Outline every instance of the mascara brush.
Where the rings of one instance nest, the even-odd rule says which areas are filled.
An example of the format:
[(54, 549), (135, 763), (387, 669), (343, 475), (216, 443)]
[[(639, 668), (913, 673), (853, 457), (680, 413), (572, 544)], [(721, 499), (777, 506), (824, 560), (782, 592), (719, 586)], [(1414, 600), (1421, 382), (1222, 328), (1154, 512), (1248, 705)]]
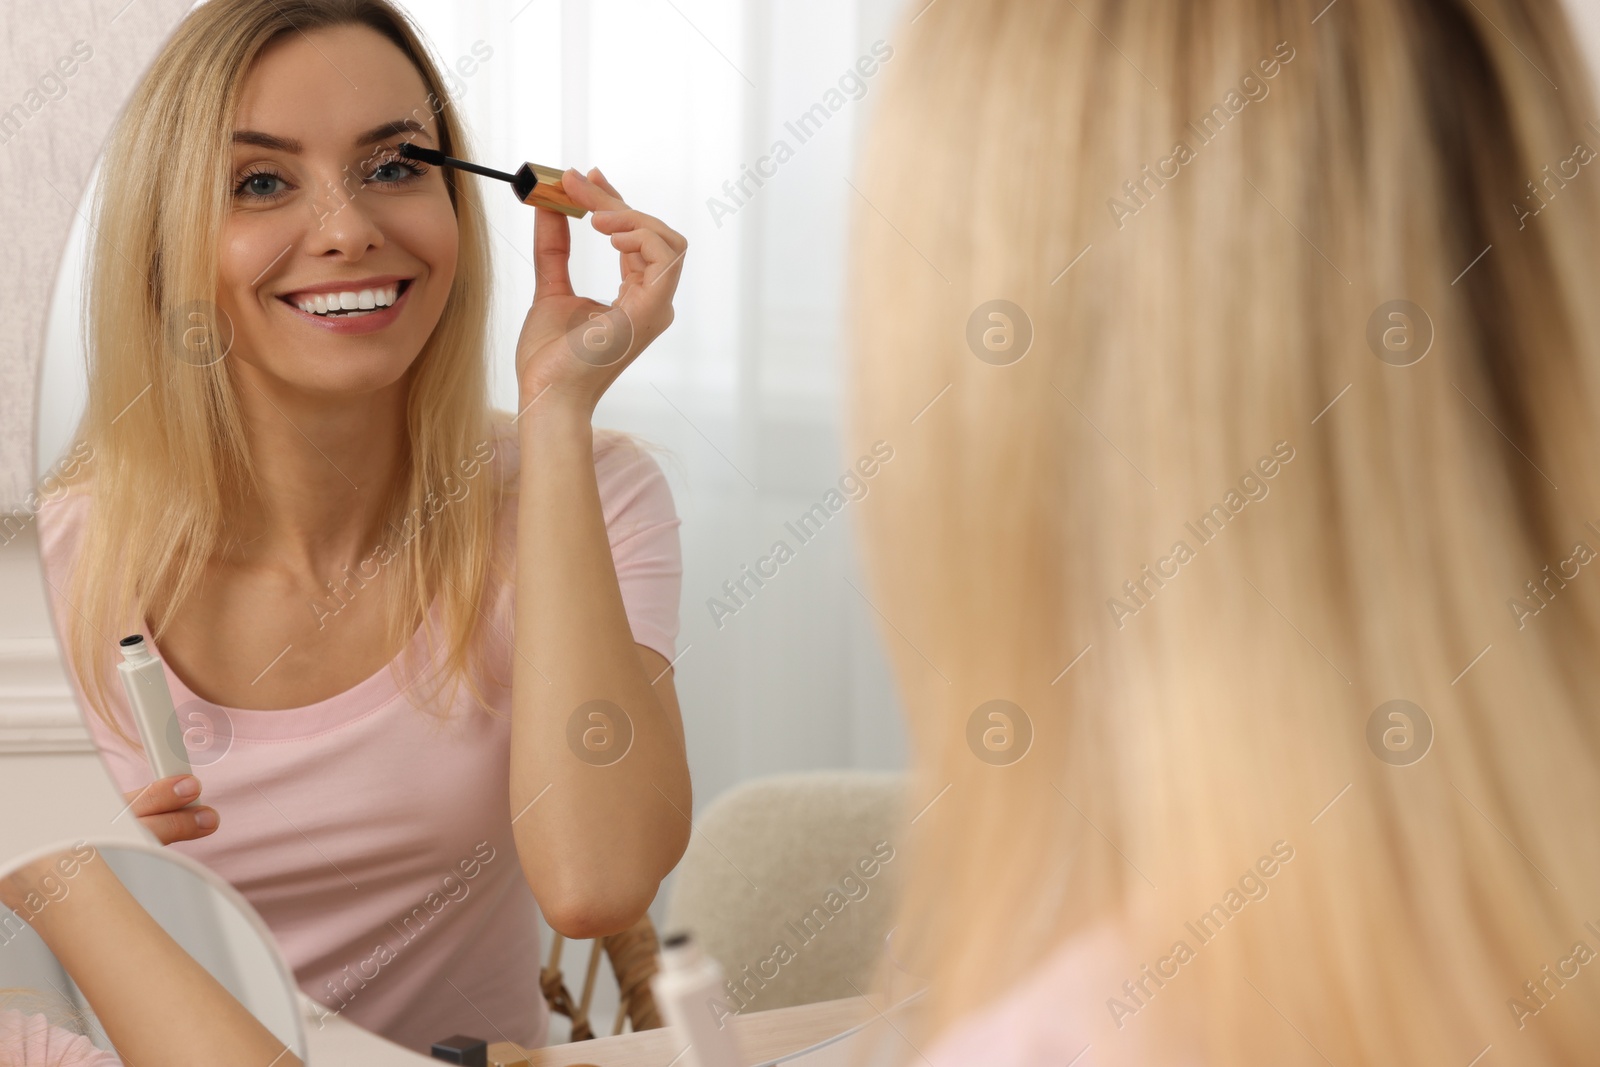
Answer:
[(436, 150), (404, 142), (396, 146), (400, 155), (436, 166), (449, 166), (509, 183), (515, 196), (521, 203), (544, 207), (575, 218), (583, 218), (588, 210), (575, 203), (565, 191), (561, 183), (562, 171), (546, 166), (525, 162), (515, 174), (497, 170), (445, 155)]

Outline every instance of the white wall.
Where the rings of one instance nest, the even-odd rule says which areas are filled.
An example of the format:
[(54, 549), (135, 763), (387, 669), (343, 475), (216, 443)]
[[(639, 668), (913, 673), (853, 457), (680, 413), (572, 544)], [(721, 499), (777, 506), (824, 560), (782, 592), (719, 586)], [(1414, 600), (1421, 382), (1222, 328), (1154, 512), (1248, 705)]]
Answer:
[(47, 610), (37, 556), (37, 545), (32, 529), (0, 549), (0, 584), (5, 610), (0, 612), (0, 813), (0, 862), (22, 852), (85, 836), (137, 841), (141, 834), (130, 817), (119, 813), (123, 803), (82, 727), (57, 652)]

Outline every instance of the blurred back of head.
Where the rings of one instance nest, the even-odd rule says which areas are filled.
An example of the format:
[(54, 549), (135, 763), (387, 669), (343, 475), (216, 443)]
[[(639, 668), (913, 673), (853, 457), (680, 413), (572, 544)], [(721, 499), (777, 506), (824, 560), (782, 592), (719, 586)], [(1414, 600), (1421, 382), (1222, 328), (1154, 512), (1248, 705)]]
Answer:
[(871, 588), (908, 712), (920, 800), (942, 797), (918, 817), (895, 958), (933, 983), (926, 1002), (934, 1028), (989, 999), (1070, 936), (1111, 921), (1126, 933), (1128, 977), (1165, 958), (1165, 982), (1108, 987), (1091, 1008), (1109, 1023), (1223, 1063), (1467, 1063), (1489, 1043), (1527, 1064), (1581, 1063), (1599, 1019), (1600, 881), (1600, 733), (1594, 713), (1600, 609), (1597, 415), (1600, 170), (1590, 81), (1558, 4), (1533, 0), (1337, 0), (1331, 7), (1288, 0), (943, 0), (906, 11), (892, 41), (857, 186), (850, 455), (883, 438), (897, 457), (860, 513)]

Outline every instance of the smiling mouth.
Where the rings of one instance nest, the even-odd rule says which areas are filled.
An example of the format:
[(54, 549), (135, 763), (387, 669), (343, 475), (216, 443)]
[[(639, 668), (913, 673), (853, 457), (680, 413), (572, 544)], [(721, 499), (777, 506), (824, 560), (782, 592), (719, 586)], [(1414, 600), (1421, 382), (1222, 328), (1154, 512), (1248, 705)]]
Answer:
[(330, 319), (365, 317), (383, 310), (395, 304), (412, 283), (410, 278), (391, 285), (377, 288), (313, 294), (290, 294), (278, 297), (284, 302), (306, 313)]

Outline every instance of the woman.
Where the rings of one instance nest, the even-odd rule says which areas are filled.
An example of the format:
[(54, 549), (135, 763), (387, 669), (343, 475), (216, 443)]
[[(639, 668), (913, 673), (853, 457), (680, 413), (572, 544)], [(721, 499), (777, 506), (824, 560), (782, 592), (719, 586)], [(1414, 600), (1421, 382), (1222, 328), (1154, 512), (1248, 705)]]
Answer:
[[(0, 1067), (119, 1067), (123, 1064), (159, 1063), (171, 1067), (257, 1067), (261, 1064), (301, 1067), (301, 1061), (175, 940), (132, 895), (96, 848), (81, 842), (69, 850), (40, 857), (0, 879), (0, 903), (8, 916), (23, 917), (83, 994), (117, 1053), (104, 1052), (83, 1036), (52, 1023), (45, 1012), (27, 1012), (0, 1001)], [(13, 991), (11, 1004), (27, 1004), (26, 991)]]
[[(436, 68), (406, 18), (383, 0), (211, 0), (187, 16), (138, 88), (105, 149), (88, 306), (90, 382), (76, 487), (41, 513), (42, 544), (65, 646), (111, 771), (147, 828), (232, 881), (272, 927), (303, 989), (325, 1007), (415, 1050), (460, 1031), (540, 1045), (548, 1019), (537, 981), (537, 908), (561, 934), (590, 938), (638, 920), (687, 844), (690, 788), (671, 668), (681, 567), (671, 498), (658, 466), (628, 439), (590, 429), (596, 401), (638, 352), (668, 326), (686, 242), (659, 220), (630, 208), (599, 172), (563, 174), (563, 187), (619, 252), (622, 286), (613, 307), (572, 293), (567, 217), (540, 208), (536, 223), (537, 287), (517, 345), (518, 413), (490, 410), (485, 355), (489, 252), (477, 178), (415, 163), (396, 151), (404, 140), (460, 157), (472, 155)], [(111, 666), (119, 637), (136, 632), (164, 659), (197, 773), (152, 782)]]
[(1595, 719), (1600, 493), (1597, 480), (1600, 200), (1590, 79), (1554, 0), (1079, 0), (943, 0), (906, 11), (865, 156), (857, 234), (853, 444), (896, 433), (896, 471), (863, 506), (865, 553), (908, 709), (918, 773), (909, 889), (892, 941), (891, 995), (927, 980), (899, 1056), (931, 1065), (1589, 1063), (1600, 1024), (1600, 913), (1600, 733)]

